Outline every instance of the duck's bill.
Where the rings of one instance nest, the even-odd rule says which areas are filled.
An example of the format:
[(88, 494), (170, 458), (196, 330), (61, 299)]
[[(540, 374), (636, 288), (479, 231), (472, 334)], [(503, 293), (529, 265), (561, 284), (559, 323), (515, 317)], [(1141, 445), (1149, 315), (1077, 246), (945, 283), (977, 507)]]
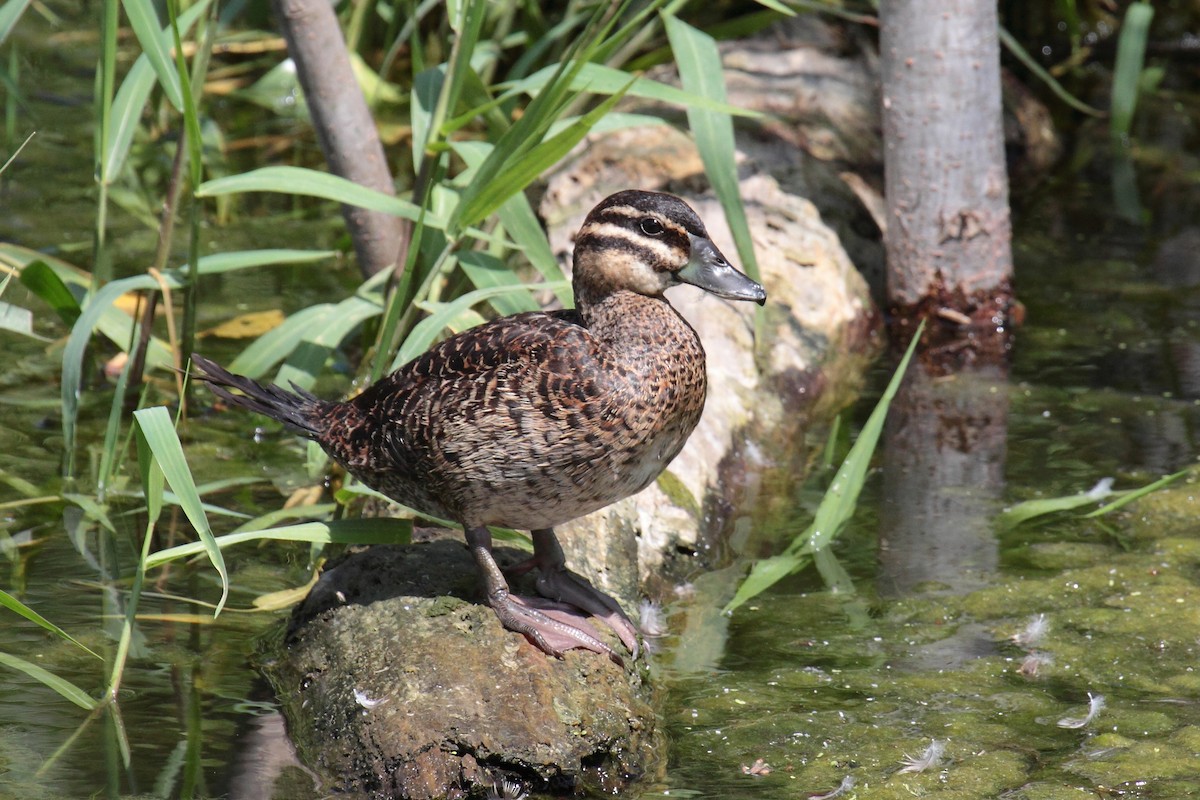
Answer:
[(691, 249), (689, 263), (674, 275), (682, 282), (690, 284), (724, 298), (739, 300), (751, 300), (761, 305), (765, 303), (766, 293), (762, 286), (733, 267), (709, 239), (689, 234)]

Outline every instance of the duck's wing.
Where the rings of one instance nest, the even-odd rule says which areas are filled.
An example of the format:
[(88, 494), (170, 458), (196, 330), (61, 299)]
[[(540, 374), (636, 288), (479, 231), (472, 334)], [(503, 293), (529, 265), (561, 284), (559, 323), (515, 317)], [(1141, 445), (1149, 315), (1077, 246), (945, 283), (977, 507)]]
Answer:
[(407, 363), (360, 394), (363, 405), (376, 405), (383, 397), (400, 395), (417, 390), (419, 384), (453, 384), (485, 380), (502, 366), (515, 364), (524, 369), (540, 370), (549, 361), (557, 361), (572, 354), (579, 360), (594, 357), (595, 347), (577, 312), (570, 310), (528, 312), (504, 317), (467, 330), (439, 342), (422, 355)]
[[(462, 459), (461, 470), (488, 458), (497, 462), (528, 452), (530, 428), (580, 431), (587, 418), (600, 413), (594, 399), (604, 391), (602, 351), (573, 311), (524, 313), (495, 320), (446, 339), (340, 407), (330, 427), (337, 458), (369, 484), (437, 482), (456, 471), (456, 462)], [(560, 449), (554, 458), (571, 451)]]

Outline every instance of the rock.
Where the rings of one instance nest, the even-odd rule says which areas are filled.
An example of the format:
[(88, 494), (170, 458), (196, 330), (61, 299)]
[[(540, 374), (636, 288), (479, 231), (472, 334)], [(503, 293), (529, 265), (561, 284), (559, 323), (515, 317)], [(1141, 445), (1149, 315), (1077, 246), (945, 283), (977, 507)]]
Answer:
[(540, 791), (618, 791), (658, 763), (653, 753), (660, 747), (643, 661), (629, 671), (594, 653), (573, 650), (560, 660), (549, 658), (518, 635), (503, 630), (489, 607), (478, 604), (475, 567), (461, 541), (445, 540), (407, 546), (378, 546), (351, 555), (327, 571), (292, 617), (285, 651), (264, 666), (278, 694), (300, 757), (351, 797), (464, 798), (472, 787), (490, 787), (507, 779)]

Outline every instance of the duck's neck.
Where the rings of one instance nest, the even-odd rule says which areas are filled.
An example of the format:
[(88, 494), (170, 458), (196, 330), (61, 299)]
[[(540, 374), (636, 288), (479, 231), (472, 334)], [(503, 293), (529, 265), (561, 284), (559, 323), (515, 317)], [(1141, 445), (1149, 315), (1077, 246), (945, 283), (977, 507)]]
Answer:
[(606, 340), (619, 340), (625, 337), (626, 332), (640, 325), (640, 321), (659, 318), (663, 313), (673, 316), (678, 316), (665, 297), (650, 297), (626, 290), (611, 291), (601, 294), (581, 293), (576, 291), (576, 307), (587, 327), (594, 336)]
[(620, 352), (631, 358), (646, 358), (660, 350), (679, 356), (695, 350), (703, 353), (697, 334), (664, 296), (649, 296), (627, 290), (616, 290), (594, 294), (586, 292), (580, 293), (577, 288), (576, 307), (591, 335), (606, 345), (614, 354)]

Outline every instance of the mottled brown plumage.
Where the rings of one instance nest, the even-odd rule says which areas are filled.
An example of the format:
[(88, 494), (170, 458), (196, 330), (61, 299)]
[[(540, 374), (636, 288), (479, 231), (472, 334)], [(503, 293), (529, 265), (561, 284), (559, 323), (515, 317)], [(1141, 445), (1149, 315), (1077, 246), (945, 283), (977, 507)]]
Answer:
[(419, 511), (462, 522), (487, 587), (489, 600), (506, 626), (524, 633), (549, 653), (580, 646), (617, 657), (571, 607), (512, 596), (490, 553), (489, 524), (533, 531), (540, 592), (605, 619), (636, 654), (636, 633), (615, 602), (566, 569), (552, 528), (630, 495), (647, 486), (679, 452), (700, 418), (706, 394), (705, 353), (695, 332), (662, 295), (663, 289), (682, 281), (733, 299), (765, 300), (763, 289), (727, 264), (688, 205), (667, 194), (629, 191), (610, 196), (589, 214), (577, 238), (573, 281), (577, 310), (522, 313), (486, 323), (445, 340), (349, 401), (330, 402), (233, 375), (205, 358), (193, 357), (201, 378), (224, 400), (279, 420), (293, 430), (319, 442), (330, 455), (365, 484)]

